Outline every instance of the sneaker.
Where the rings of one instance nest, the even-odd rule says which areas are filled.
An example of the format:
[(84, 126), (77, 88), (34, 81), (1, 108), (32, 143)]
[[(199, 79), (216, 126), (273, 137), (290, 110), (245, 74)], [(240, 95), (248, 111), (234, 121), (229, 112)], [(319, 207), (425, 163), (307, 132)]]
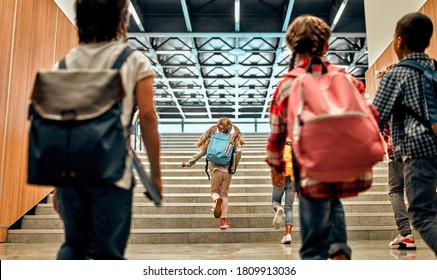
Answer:
[(413, 235), (411, 234), (410, 234), (406, 236), (405, 237), (399, 234), (393, 241), (389, 243), (389, 247), (392, 249), (416, 249), (416, 247)]
[(215, 202), (214, 213), (214, 217), (216, 218), (220, 218), (222, 212), (221, 210), (222, 198), (218, 198)]
[(228, 223), (225, 221), (221, 221), (220, 224), (220, 228), (222, 229), (226, 229), (230, 227)]
[(280, 206), (277, 210), (277, 211), (273, 220), (273, 226), (275, 229), (279, 229), (281, 227), (282, 223), (282, 219), (284, 212), (283, 208), (281, 207)]
[(290, 244), (292, 240), (291, 234), (288, 234), (284, 236), (283, 237), (281, 241), (281, 244)]

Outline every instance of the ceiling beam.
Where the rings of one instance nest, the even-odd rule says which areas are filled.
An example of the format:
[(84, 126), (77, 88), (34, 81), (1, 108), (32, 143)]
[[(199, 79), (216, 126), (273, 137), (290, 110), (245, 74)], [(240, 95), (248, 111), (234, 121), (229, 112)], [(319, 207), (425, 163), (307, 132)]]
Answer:
[[(279, 58), (282, 52), (284, 41), (285, 36), (281, 36), (283, 37), (280, 37), (276, 51), (274, 63), (273, 63), (271, 75), (268, 88), (268, 91), (264, 101), (263, 111), (262, 112), (261, 118), (265, 118), (267, 111), (269, 107), (269, 102), (274, 91), (275, 90), (274, 85), (276, 85), (276, 81), (275, 74), (279, 66)], [(294, 0), (290, 0), (288, 4), (284, 21), (282, 28), (282, 32), (285, 32), (287, 30), (291, 16), (294, 4)]]
[[(198, 38), (237, 38), (235, 37), (243, 38), (247, 37), (258, 38), (281, 38), (285, 36), (285, 32), (266, 32), (254, 33), (226, 32), (222, 33), (218, 32), (214, 33), (206, 32), (167, 32), (130, 32), (126, 35), (129, 37), (134, 37), (165, 38), (191, 38), (189, 37)], [(331, 38), (341, 37), (344, 38), (366, 38), (366, 32), (331, 32)]]
[[(200, 63), (199, 56), (195, 40), (194, 38), (191, 38), (191, 45), (192, 43), (191, 53), (195, 60), (194, 66), (195, 66), (197, 70), (199, 75), (198, 80), (201, 86), (201, 87), (200, 91), (203, 97), (203, 102), (205, 103), (205, 107), (209, 118), (212, 119), (212, 118), (208, 97), (206, 91), (205, 82), (202, 75)], [(189, 32), (193, 32), (188, 8), (186, 1), (187, 0), (181, 0), (181, 3), (186, 24), (187, 30)]]
[[(150, 56), (157, 61), (157, 65), (154, 66), (160, 66), (162, 71), (162, 73), (164, 76), (160, 79), (163, 84), (167, 87), (167, 92), (171, 94), (172, 99), (176, 105), (177, 108), (182, 118), (185, 119), (186, 117), (182, 108), (175, 94), (174, 93), (169, 81), (165, 75), (165, 73), (161, 66), (157, 55), (150, 40), (151, 39), (146, 39), (145, 42), (149, 50)], [(154, 79), (157, 80), (157, 78)]]

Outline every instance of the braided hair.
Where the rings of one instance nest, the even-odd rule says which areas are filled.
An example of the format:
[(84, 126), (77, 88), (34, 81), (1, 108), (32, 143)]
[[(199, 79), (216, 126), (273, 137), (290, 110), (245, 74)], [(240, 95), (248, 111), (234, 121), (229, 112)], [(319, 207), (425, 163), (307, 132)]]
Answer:
[(246, 143), (241, 135), (240, 130), (237, 126), (232, 124), (231, 120), (225, 117), (223, 117), (217, 121), (217, 124), (212, 126), (206, 131), (204, 132), (196, 144), (199, 148), (204, 149), (206, 149), (209, 143), (212, 136), (216, 133), (217, 129), (224, 132), (225, 133), (230, 133), (234, 128), (234, 132), (231, 136), (231, 142), (234, 146), (235, 148), (239, 146), (240, 145), (242, 146)]
[(320, 18), (310, 15), (303, 15), (296, 18), (289, 26), (286, 33), (286, 39), (288, 46), (292, 53), (290, 64), (290, 70), (294, 68), (296, 58), (296, 54), (300, 54), (313, 57), (316, 56), (323, 56), (325, 43), (328, 42), (331, 32), (330, 27)]

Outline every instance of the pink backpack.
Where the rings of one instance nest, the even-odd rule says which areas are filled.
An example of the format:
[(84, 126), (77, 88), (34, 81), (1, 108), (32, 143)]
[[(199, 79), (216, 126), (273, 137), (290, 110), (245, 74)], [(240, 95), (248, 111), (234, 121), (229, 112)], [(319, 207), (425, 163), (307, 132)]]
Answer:
[[(331, 65), (327, 66), (315, 57), (308, 67), (307, 71), (301, 68), (296, 68), (287, 74), (295, 79), (290, 86), (288, 109), (288, 132), (293, 140), (293, 146), (301, 169), (309, 176), (323, 182), (336, 182), (359, 177), (363, 173), (367, 171), (377, 162), (382, 160), (384, 155), (384, 144), (377, 123), (369, 107), (363, 97), (354, 85), (350, 76), (339, 70), (341, 69)], [(311, 73), (315, 66), (320, 66), (321, 72), (317, 73)]]

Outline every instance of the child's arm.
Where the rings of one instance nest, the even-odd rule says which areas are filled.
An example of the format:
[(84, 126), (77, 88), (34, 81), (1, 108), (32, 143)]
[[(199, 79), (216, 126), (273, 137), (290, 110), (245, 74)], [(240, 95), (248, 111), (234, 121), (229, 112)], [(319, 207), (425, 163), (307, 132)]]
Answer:
[(206, 155), (206, 149), (202, 149), (204, 150), (201, 150), (192, 157), (188, 162), (184, 162), (182, 163), (182, 167), (190, 167), (194, 165), (199, 159)]

